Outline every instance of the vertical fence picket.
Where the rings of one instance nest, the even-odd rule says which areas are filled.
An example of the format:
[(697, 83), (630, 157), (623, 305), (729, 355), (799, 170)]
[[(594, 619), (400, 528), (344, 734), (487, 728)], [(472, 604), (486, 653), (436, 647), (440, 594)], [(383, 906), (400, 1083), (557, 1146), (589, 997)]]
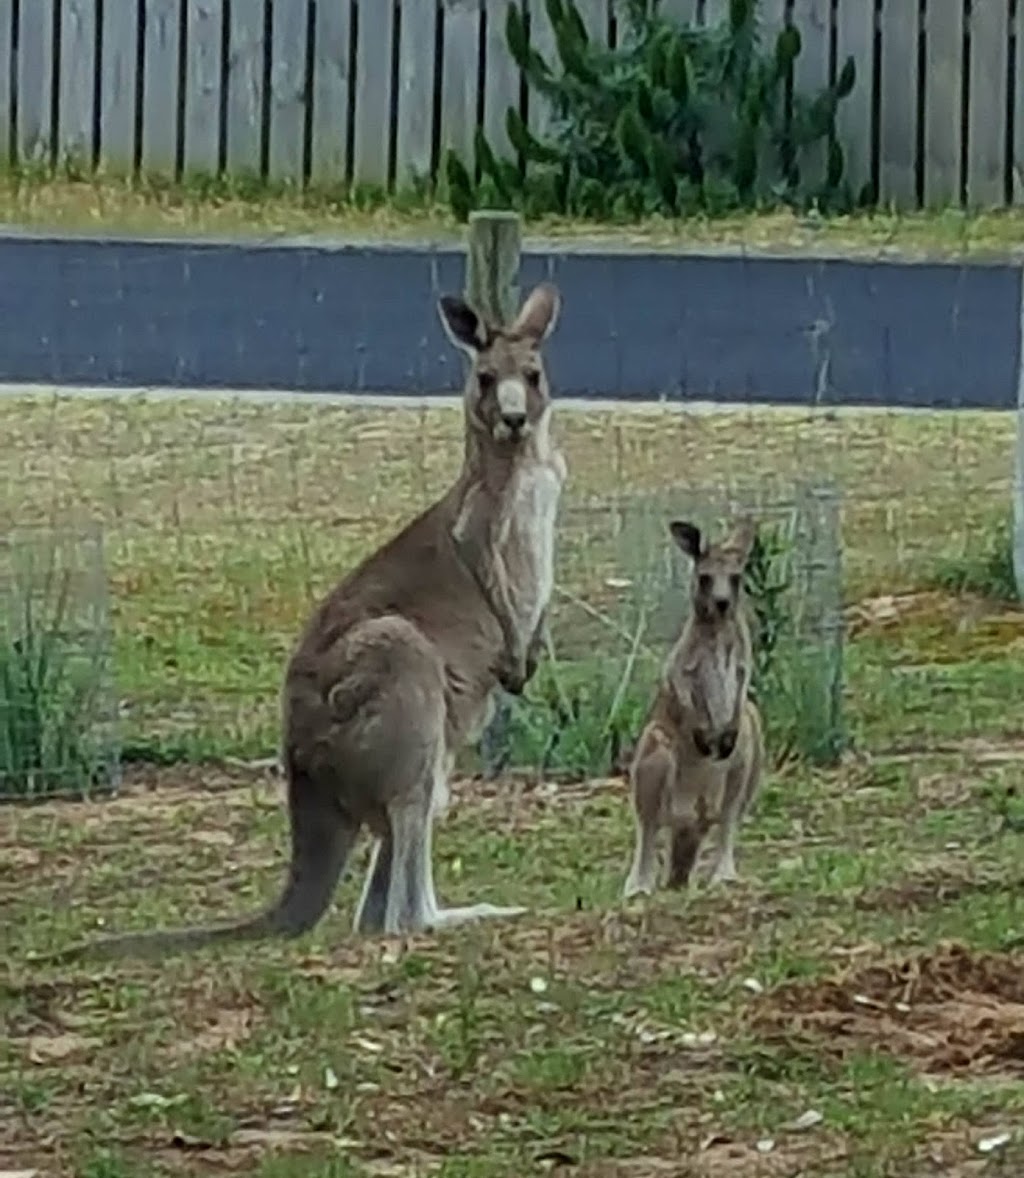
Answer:
[[(760, 18), (761, 46), (763, 52), (773, 53), (778, 35), (785, 27), (787, 18), (788, 0), (761, 0)], [(800, 15), (800, 7), (814, 0), (796, 0), (797, 8), (795, 15), (795, 20), (802, 34), (805, 21)]]
[(147, 0), (145, 29), (142, 146), (141, 166), (144, 171), (165, 175), (174, 174), (177, 162), (177, 145), (180, 108), (179, 77), (180, 11), (179, 0)]
[[(787, 0), (761, 0), (760, 16), (760, 39), (761, 51), (766, 54), (774, 54), (779, 34), (786, 28), (789, 4)], [(761, 144), (758, 155), (758, 183), (762, 192), (783, 180), (782, 157), (776, 145), (766, 139)]]
[[(553, 72), (558, 73), (561, 69), (554, 30), (544, 0), (525, 0), (529, 15), (530, 45), (544, 60)], [(537, 137), (545, 137), (552, 121), (552, 113), (547, 98), (531, 87), (527, 97), (528, 127)]]
[(224, 7), (223, 0), (187, 0), (187, 47), (184, 104), (184, 172), (215, 174), (219, 163), (221, 87), (221, 63)]
[(968, 152), (966, 186), (966, 197), (968, 206), (985, 208), (1004, 204), (1004, 163), (1006, 138), (1008, 53), (1009, 49), (1009, 8), (1007, 0), (974, 0), (970, 17), (970, 85), (968, 97)]
[(467, 166), (472, 166), (474, 133), (477, 125), (479, 84), (479, 45), (482, 8), (481, 0), (445, 0), (440, 135), (441, 166), (448, 149), (452, 149)]
[(438, 64), (435, 59), (436, 25), (438, 18), (437, 0), (403, 0), (401, 11), (398, 82), (398, 101), (396, 139), (396, 188), (405, 189), (422, 179), (429, 181), (432, 159), (435, 74)]
[(577, 6), (589, 40), (593, 44), (607, 45), (608, 13), (608, 7), (607, 0), (577, 0)]
[[(831, 0), (795, 0), (792, 12), (792, 23), (798, 29), (801, 39), (801, 51), (794, 63), (793, 74), (794, 92), (810, 100), (829, 85), (829, 63), (831, 28)], [(806, 148), (799, 162), (803, 190), (809, 192), (823, 186), (827, 171), (827, 142), (821, 141)]]
[(387, 183), (391, 128), (391, 70), (393, 35), (393, 5), (391, 0), (360, 0), (358, 8), (358, 36), (356, 49), (355, 110), (353, 153), (353, 182), (358, 184), (382, 187)]
[(846, 156), (846, 175), (855, 195), (859, 195), (872, 178), (872, 105), (874, 37), (875, 20), (873, 0), (838, 0), (837, 19), (837, 60), (841, 66), (848, 56), (855, 58), (856, 80), (853, 91), (840, 105), (837, 112), (837, 136)]
[(885, 204), (901, 208), (912, 208), (916, 202), (916, 182), (915, 171), (916, 143), (918, 6), (905, 0), (883, 0), (881, 19), (881, 95), (879, 161), (880, 200)]
[(276, 180), (299, 182), (303, 180), (307, 80), (306, 76), (308, 0), (274, 0), (271, 45), (269, 152), (269, 176)]
[(660, 11), (663, 15), (670, 17), (681, 24), (692, 25), (697, 24), (698, 10), (698, 0), (662, 0)]
[(963, 54), (962, 27), (963, 0), (928, 0), (925, 15), (927, 66), (925, 79), (924, 200), (928, 207), (944, 207), (959, 202), (961, 157), (961, 110)]
[(138, 8), (136, 0), (104, 0), (102, 19), (102, 64), (100, 84), (100, 167), (109, 174), (126, 173), (134, 167), (135, 151), (138, 57)]
[(510, 158), (513, 153), (506, 129), (507, 110), (511, 107), (519, 110), (521, 73), (509, 51), (506, 36), (506, 26), (509, 8), (520, 7), (520, 0), (484, 0), (487, 24), (485, 53), (486, 63), (483, 128), (490, 146), (499, 157)]
[(310, 175), (313, 182), (321, 184), (336, 184), (345, 182), (348, 154), (349, 103), (349, 58), (351, 29), (349, 0), (317, 5), (313, 70), (313, 98)]
[(259, 174), (261, 170), (265, 40), (264, 5), (257, 0), (235, 0), (230, 9), (227, 91), (226, 157), (228, 170), (235, 174)]
[(18, 47), (18, 106), (17, 155), (21, 162), (48, 163), (51, 157), (52, 119), (52, 84), (56, 53), (54, 41), (54, 0), (33, 0), (21, 4)]
[(705, 27), (716, 28), (723, 24), (729, 18), (729, 0), (704, 0), (704, 9), (703, 18)]
[(13, 125), (14, 110), (11, 103), (12, 83), (11, 71), (13, 39), (14, 0), (0, 0), (0, 166), (5, 166), (10, 162), (14, 140), (15, 129)]
[(96, 72), (96, 0), (62, 0), (60, 31), (60, 68), (58, 107), (58, 155), (61, 160), (91, 169), (93, 158), (94, 102)]
[(1014, 52), (1015, 74), (1015, 83), (1013, 97), (1014, 133), (1011, 148), (1010, 174), (1011, 186), (1010, 192), (1011, 202), (1016, 205), (1024, 204), (1024, 4), (1018, 0), (1015, 13), (1015, 48)]

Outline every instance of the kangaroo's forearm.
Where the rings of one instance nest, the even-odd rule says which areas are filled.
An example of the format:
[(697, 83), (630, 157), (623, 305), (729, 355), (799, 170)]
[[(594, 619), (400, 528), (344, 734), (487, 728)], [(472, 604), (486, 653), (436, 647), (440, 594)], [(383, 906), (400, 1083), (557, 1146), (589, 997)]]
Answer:
[(492, 526), (482, 521), (474, 528), (471, 508), (467, 507), (460, 516), (451, 533), (458, 557), (477, 585), (489, 609), (499, 623), (508, 652), (517, 656), (521, 645), (515, 622), (515, 616), (504, 562), (490, 534)]

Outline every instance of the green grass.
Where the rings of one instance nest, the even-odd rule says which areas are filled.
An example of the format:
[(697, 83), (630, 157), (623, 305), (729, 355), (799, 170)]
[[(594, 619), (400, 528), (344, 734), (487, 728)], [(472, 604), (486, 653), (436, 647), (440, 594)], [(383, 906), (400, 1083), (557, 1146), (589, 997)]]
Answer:
[[(122, 796), (101, 805), (48, 803), (0, 810), (0, 1169), (36, 1169), (55, 1178), (158, 1178), (240, 1172), (264, 1178), (362, 1178), (383, 1174), (513, 1178), (559, 1166), (586, 1178), (673, 1173), (691, 1161), (699, 1174), (893, 1177), (1019, 1171), (1024, 1155), (1018, 1038), (1024, 962), (1020, 854), (1024, 613), (938, 581), (1008, 504), (1014, 424), (1011, 414), (813, 414), (785, 411), (693, 415), (651, 411), (561, 415), (572, 483), (560, 539), (557, 643), (580, 659), (635, 609), (637, 562), (661, 537), (663, 507), (625, 513), (618, 501), (753, 485), (783, 493), (797, 477), (825, 473), (843, 486), (844, 583), (848, 620), (845, 705), (854, 747), (835, 770), (775, 764), (740, 845), (738, 885), (622, 906), (618, 897), (631, 850), (632, 820), (621, 780), (462, 782), (434, 844), (438, 891), (447, 900), (527, 904), (524, 919), (400, 942), (356, 941), (348, 931), (367, 851), (361, 847), (329, 919), (299, 944), (250, 946), (162, 963), (50, 972), (29, 963), (29, 953), (61, 948), (98, 929), (145, 928), (237, 912), (262, 903), (280, 884), (286, 838), (280, 783), (266, 770), (233, 762), (132, 767)], [(300, 404), (15, 399), (0, 401), (0, 511), (23, 524), (95, 517), (104, 523), (112, 584), (118, 677), (128, 743), (155, 758), (273, 752), (280, 670), (298, 627), (321, 590), (444, 485), (458, 459), (459, 415), (441, 408), (414, 413)], [(977, 1144), (1006, 1129), (1018, 1134), (987, 1161)], [(791, 1127), (809, 1109), (822, 1116), (810, 1129)]]
[[(129, 751), (154, 758), (272, 754), (276, 746), (277, 694), (283, 662), (311, 605), (334, 579), (444, 487), (459, 459), (460, 416), (455, 409), (378, 410), (309, 403), (282, 405), (213, 401), (79, 400), (63, 397), (0, 400), (0, 510), (23, 526), (90, 516), (103, 524), (110, 572), (124, 744)], [(886, 712), (885, 697), (916, 696), (925, 707), (944, 671), (913, 669), (945, 661), (948, 642), (970, 677), (976, 654), (1006, 660), (999, 692), (1015, 687), (1012, 646), (1019, 636), (1017, 619), (952, 595), (886, 600), (930, 584), (943, 561), (961, 558), (966, 543), (1009, 503), (1014, 421), (1010, 413), (824, 415), (786, 410), (691, 415), (654, 408), (637, 413), (562, 413), (559, 426), (570, 468), (568, 499), (559, 541), (559, 583), (554, 621), (557, 650), (566, 661), (629, 648), (638, 602), (648, 591), (638, 572), (665, 550), (663, 513), (713, 489), (754, 487), (766, 497), (791, 495), (794, 481), (817, 473), (836, 480), (843, 491), (844, 586), (854, 629), (847, 689), (852, 720)], [(676, 608), (669, 596), (652, 634), (655, 647), (671, 633)], [(990, 708), (983, 696), (955, 703), (984, 717), (1004, 707), (999, 695)], [(869, 660), (857, 658), (864, 627), (884, 634)], [(885, 639), (888, 609), (906, 636), (898, 645)], [(640, 678), (627, 705), (635, 714), (648, 690)], [(941, 727), (943, 717), (924, 714), (925, 724)]]
[[(54, 178), (39, 172), (0, 172), (0, 220), (46, 231), (208, 236), (240, 233), (254, 236), (322, 234), (343, 239), (459, 240), (464, 232), (447, 211), (416, 193), (390, 197), (367, 189), (351, 195), (331, 188), (298, 191), (288, 186), (263, 185), (244, 176), (233, 180), (194, 177), (176, 185), (157, 178)], [(957, 209), (901, 214), (885, 211), (829, 218), (778, 213), (753, 213), (678, 221), (655, 219), (634, 225), (606, 225), (546, 219), (528, 224), (528, 235), (568, 241), (584, 239), (670, 248), (737, 246), (771, 251), (788, 250), (936, 257), (1004, 258), (1019, 254), (1024, 233), (1024, 210), (1015, 208), (970, 214)]]
[[(7, 980), (0, 997), (0, 1087), (12, 1115), (5, 1120), (3, 1156), (57, 1175), (211, 1173), (236, 1166), (258, 1174), (370, 1175), (385, 1160), (395, 1173), (513, 1175), (560, 1156), (595, 1176), (636, 1166), (646, 1174), (711, 1140), (711, 1159), (753, 1175), (766, 1137), (778, 1164), (813, 1173), (895, 1175), (919, 1173), (937, 1150), (956, 1174), (977, 1154), (976, 1141), (1017, 1123), (1022, 1107), (1013, 1013), (1021, 974), (1018, 839), (1005, 823), (1005, 791), (1020, 783), (1020, 761), (986, 765), (967, 753), (892, 764), (859, 762), (827, 774), (794, 770), (772, 776), (743, 842), (739, 885), (624, 906), (616, 899), (630, 850), (631, 824), (622, 784), (519, 790), (466, 785), (436, 844), (439, 890), (453, 900), (490, 897), (528, 904), (533, 912), (519, 921), (398, 943), (352, 940), (346, 924), (359, 880), (344, 884), (337, 912), (301, 944), (238, 948), (187, 959), (51, 975), (23, 965), (27, 951), (63, 945), (95, 927), (143, 927), (246, 908), (278, 886), (285, 834), (276, 790), (240, 769), (202, 789), (129, 792), (92, 817), (53, 802), (22, 812), (4, 828), (0, 852), (21, 864), (16, 878), (0, 876)], [(964, 945), (953, 989), (944, 940)], [(802, 1133), (785, 1128), (811, 1108), (824, 1120)], [(1003, 1152), (1006, 1166), (1024, 1158), (1019, 1139)], [(854, 995), (866, 991), (882, 1005), (858, 1007)], [(918, 977), (919, 998), (904, 991), (903, 977)], [(75, 907), (53, 901), (73, 887)]]

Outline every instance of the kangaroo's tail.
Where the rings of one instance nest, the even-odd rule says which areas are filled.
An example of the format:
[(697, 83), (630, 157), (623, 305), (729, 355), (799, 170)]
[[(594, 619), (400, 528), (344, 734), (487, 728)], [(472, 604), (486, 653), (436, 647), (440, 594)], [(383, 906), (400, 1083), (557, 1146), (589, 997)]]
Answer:
[(277, 901), (264, 911), (248, 918), (214, 925), (116, 935), (86, 942), (57, 953), (33, 958), (47, 964), (61, 964), (84, 959), (136, 958), (157, 957), (212, 945), (273, 937), (296, 937), (312, 929), (326, 912), (360, 830), (360, 824), (341, 809), (332, 793), (304, 774), (294, 773), (289, 778), (289, 810), (291, 829), (291, 858), (286, 883)]

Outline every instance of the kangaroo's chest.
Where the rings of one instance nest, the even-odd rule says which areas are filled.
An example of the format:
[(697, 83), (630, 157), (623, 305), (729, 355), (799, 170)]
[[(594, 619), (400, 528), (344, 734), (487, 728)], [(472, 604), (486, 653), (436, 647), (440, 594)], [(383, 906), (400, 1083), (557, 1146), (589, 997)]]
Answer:
[(518, 473), (510, 489), (503, 539), (503, 558), (509, 578), (509, 589), (518, 622), (526, 636), (532, 634), (551, 598), (554, 584), (555, 542), (558, 512), (566, 474), (565, 462), (555, 450), (544, 461), (530, 464)]
[(732, 644), (715, 647), (704, 654), (697, 669), (696, 686), (705, 706), (707, 718), (715, 730), (725, 726), (735, 714), (740, 686), (739, 661), (739, 650)]

